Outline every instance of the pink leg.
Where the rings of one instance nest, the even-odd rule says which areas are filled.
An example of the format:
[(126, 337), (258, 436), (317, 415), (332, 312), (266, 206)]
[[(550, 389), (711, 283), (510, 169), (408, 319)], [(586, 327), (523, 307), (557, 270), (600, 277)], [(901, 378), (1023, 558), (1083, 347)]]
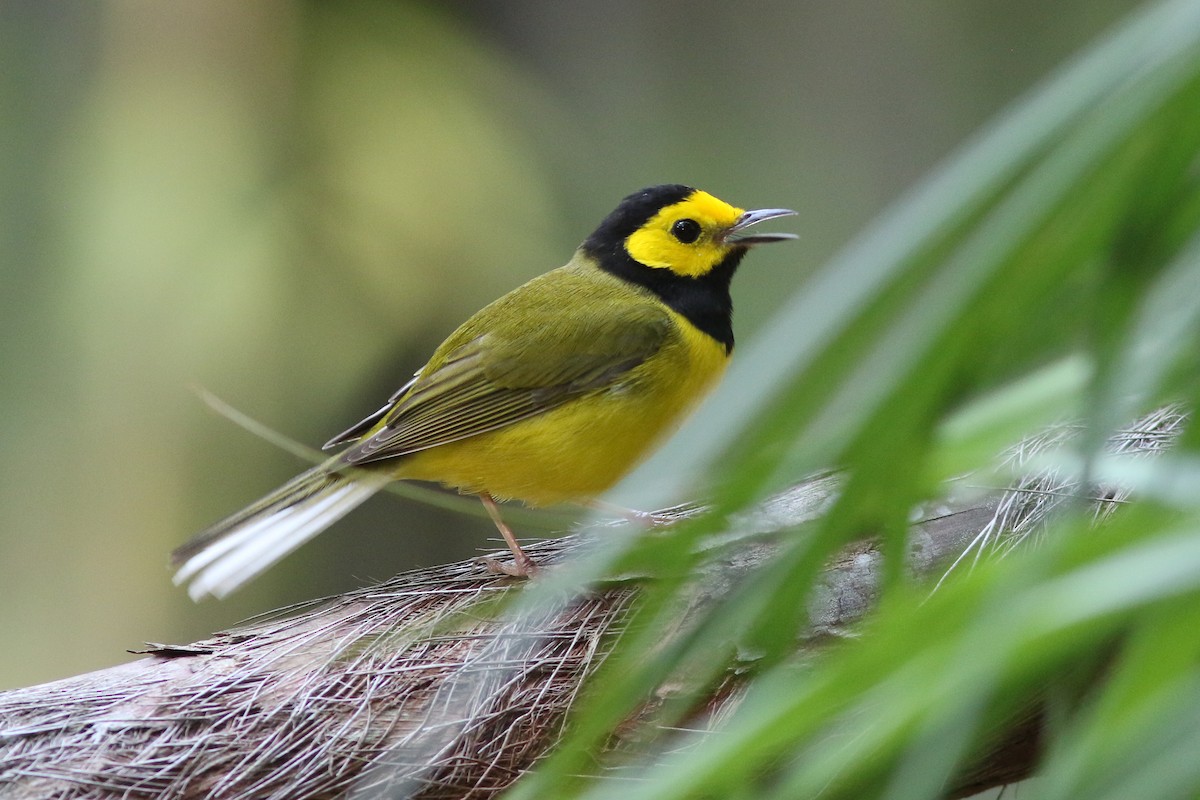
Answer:
[(530, 577), (537, 573), (538, 569), (537, 565), (520, 547), (512, 531), (501, 517), (499, 507), (491, 496), (482, 492), (478, 496), (501, 535), (504, 539), (514, 556), (514, 564), (510, 566), (489, 558), (482, 558), (490, 572), (518, 577)]
[(656, 527), (669, 524), (678, 520), (680, 515), (663, 514), (627, 508), (595, 499), (585, 501), (584, 506), (606, 513), (615, 515), (636, 523), (652, 527)]

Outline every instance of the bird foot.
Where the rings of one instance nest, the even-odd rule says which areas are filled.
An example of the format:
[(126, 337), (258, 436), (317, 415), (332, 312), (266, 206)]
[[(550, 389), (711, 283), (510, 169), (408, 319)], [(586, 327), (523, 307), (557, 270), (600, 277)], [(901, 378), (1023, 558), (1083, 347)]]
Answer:
[(682, 510), (685, 514), (688, 509), (678, 507), (658, 512), (652, 512), (629, 508), (597, 500), (590, 500), (586, 505), (601, 512), (616, 515), (634, 523), (653, 528), (661, 527), (672, 524), (680, 519)]
[(522, 578), (531, 578), (540, 571), (536, 563), (527, 557), (523, 560), (517, 559), (511, 563), (505, 562), (486, 556), (482, 556), (475, 559), (477, 563), (483, 564), (490, 574)]
[(660, 527), (668, 525), (676, 521), (677, 517), (670, 514), (657, 512), (652, 512), (635, 509), (623, 509), (622, 515), (631, 521), (640, 524), (650, 527)]

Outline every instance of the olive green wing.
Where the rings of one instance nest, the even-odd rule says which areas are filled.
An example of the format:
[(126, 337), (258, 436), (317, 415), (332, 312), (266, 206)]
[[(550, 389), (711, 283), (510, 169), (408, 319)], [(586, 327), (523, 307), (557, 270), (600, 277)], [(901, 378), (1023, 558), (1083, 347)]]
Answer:
[(497, 308), (499, 325), (488, 325), (487, 313), (468, 322), (440, 348), (428, 365), (383, 408), (331, 442), (335, 444), (362, 438), (341, 456), (346, 463), (359, 464), (400, 456), (488, 432), (540, 414), (582, 395), (617, 384), (632, 369), (660, 350), (670, 333), (673, 324), (667, 311), (650, 300), (625, 296), (598, 302), (543, 303), (522, 307), (519, 319)]

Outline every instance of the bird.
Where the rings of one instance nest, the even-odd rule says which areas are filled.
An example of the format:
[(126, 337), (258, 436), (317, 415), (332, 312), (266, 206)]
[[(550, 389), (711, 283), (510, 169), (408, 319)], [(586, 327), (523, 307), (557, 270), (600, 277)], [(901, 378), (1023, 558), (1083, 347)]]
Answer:
[(734, 349), (730, 281), (751, 246), (795, 239), (795, 234), (759, 232), (755, 225), (797, 212), (779, 207), (745, 211), (691, 186), (664, 183), (627, 195), (582, 243), (567, 264), (536, 277), (484, 307), (451, 333), (418, 371), (375, 412), (328, 441), (324, 447), (339, 452), (254, 503), (207, 528), (172, 553), (176, 584), (186, 583), (192, 599), (227, 596), (395, 480), (429, 481), (478, 496), (512, 553), (512, 564), (487, 559), (490, 571), (525, 578), (539, 570), (501, 516), (497, 501), (518, 500), (531, 507), (565, 503), (591, 504), (638, 463), (675, 427), (720, 378)]

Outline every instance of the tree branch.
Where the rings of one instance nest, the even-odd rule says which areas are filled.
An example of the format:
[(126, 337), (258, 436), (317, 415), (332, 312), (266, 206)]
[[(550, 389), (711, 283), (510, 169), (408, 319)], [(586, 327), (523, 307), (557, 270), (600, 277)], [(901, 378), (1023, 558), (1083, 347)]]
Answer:
[[(619, 632), (635, 590), (635, 581), (597, 590), (558, 607), (513, 620), (489, 612), (528, 585), (488, 574), (473, 561), (399, 575), (389, 581), (279, 612), (189, 646), (154, 645), (145, 657), (124, 665), (40, 686), (0, 693), (0, 793), (6, 798), (331, 798), (367, 796), (385, 784), (392, 796), (490, 798), (509, 785), (552, 745), (580, 686), (599, 663), (613, 634)], [(982, 501), (946, 505), (911, 529), (909, 562), (914, 573), (929, 576), (994, 532), (1001, 517), (1008, 529), (1029, 530), (1028, 519), (1049, 513), (1045, 497), (1057, 495), (1034, 478), (1028, 486)], [(882, 555), (867, 541), (849, 548), (826, 571), (810, 602), (811, 628), (803, 649), (854, 624), (874, 603)], [(949, 794), (958, 796), (1026, 776), (1037, 754), (1038, 718), (1032, 715), (998, 738), (993, 752), (970, 768)], [(739, 522), (744, 534), (791, 528), (820, 516), (836, 492), (836, 478), (821, 478), (797, 487)], [(714, 561), (692, 608), (716, 601), (775, 552), (761, 536), (752, 535)], [(554, 564), (589, 538), (582, 535), (539, 543), (528, 548), (540, 563)], [(736, 690), (711, 698), (709, 712), (736, 703)], [(1139, 431), (1148, 451), (1160, 441)], [(1172, 434), (1183, 416), (1175, 413)]]

